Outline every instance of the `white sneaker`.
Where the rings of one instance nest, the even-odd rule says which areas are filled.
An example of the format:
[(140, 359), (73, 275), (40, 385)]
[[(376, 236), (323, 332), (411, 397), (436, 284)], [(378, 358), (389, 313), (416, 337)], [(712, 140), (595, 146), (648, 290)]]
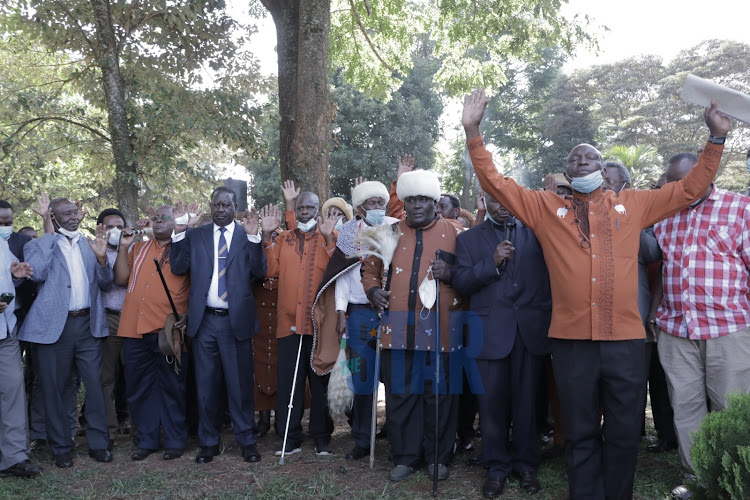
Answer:
[[(301, 453), (301, 447), (297, 447), (297, 448), (285, 450), (284, 455), (285, 457)], [(282, 454), (282, 450), (277, 450), (274, 455), (280, 457)]]

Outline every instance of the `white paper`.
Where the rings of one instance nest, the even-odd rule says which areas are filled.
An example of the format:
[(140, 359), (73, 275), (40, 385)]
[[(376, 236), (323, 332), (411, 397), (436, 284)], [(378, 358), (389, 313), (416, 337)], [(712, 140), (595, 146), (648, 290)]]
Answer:
[(688, 73), (680, 95), (683, 100), (690, 103), (710, 108), (711, 100), (717, 101), (718, 106), (718, 110), (731, 117), (745, 123), (750, 124), (750, 96), (730, 88), (696, 76)]

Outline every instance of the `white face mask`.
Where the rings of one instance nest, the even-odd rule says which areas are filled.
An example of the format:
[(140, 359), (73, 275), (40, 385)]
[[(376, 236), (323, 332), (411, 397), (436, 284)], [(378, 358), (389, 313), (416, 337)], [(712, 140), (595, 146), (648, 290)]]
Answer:
[(80, 234), (78, 231), (71, 231), (64, 228), (58, 223), (54, 220), (54, 224), (56, 227), (56, 231), (72, 240), (73, 239)]
[(301, 231), (305, 233), (309, 232), (310, 231), (315, 228), (317, 222), (315, 217), (312, 217), (307, 223), (303, 223), (298, 220), (297, 221), (297, 228)]
[[(435, 305), (437, 294), (437, 281), (432, 276), (432, 269), (430, 265), (428, 269), (427, 274), (418, 288), (418, 293), (423, 307), (420, 313), (420, 318), (424, 320), (429, 316), (429, 310)], [(422, 317), (422, 312), (424, 309), (428, 309), (427, 316)]]
[(7, 241), (10, 237), (13, 231), (13, 227), (11, 226), (0, 226), (0, 238), (1, 238)]
[(338, 221), (334, 227), (335, 230), (339, 231), (344, 224), (344, 218), (339, 218)]
[(108, 241), (109, 245), (115, 247), (119, 245), (120, 237), (122, 232), (119, 228), (115, 227), (108, 231), (109, 236), (108, 237)]

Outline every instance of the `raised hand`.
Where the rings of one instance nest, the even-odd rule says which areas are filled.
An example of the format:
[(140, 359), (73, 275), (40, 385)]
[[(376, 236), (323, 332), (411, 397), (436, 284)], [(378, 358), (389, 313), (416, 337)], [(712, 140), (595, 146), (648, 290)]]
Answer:
[(261, 211), (261, 228), (263, 241), (269, 243), (272, 241), (271, 233), (279, 227), (281, 223), (281, 214), (278, 208), (272, 204), (267, 204)]
[(354, 188), (355, 188), (360, 184), (367, 181), (367, 179), (366, 179), (361, 176), (354, 178), (354, 183), (352, 187), (351, 189), (350, 187), (350, 194), (353, 195)]
[(295, 188), (294, 181), (290, 180), (286, 180), (281, 187), (282, 192), (285, 200), (285, 206), (286, 210), (294, 210), (295, 206), (295, 199), (299, 196), (300, 192), (300, 188)]
[(43, 224), (45, 233), (54, 234), (55, 230), (54, 225), (52, 222), (53, 218), (50, 207), (50, 200), (48, 194), (43, 192), (36, 196), (38, 207), (32, 207), (32, 210), (43, 218), (44, 223)]
[(81, 200), (79, 200), (75, 202), (76, 207), (79, 213), (79, 222), (81, 222), (85, 219), (88, 214), (88, 210), (84, 208), (83, 203)]
[(415, 167), (415, 161), (412, 155), (406, 154), (402, 157), (398, 157), (397, 160), (398, 167), (397, 174), (397, 181), (403, 173), (412, 171)]
[(555, 193), (557, 192), (557, 182), (554, 174), (550, 173), (545, 177), (545, 190), (548, 191)]
[(27, 278), (31, 278), (33, 271), (32, 266), (25, 262), (13, 261), (10, 266), (10, 270), (14, 278), (18, 279)]
[(259, 215), (257, 211), (253, 206), (251, 209), (244, 212), (241, 219), (246, 235), (257, 235), (259, 226)]
[[(120, 237), (119, 250), (123, 250), (127, 252), (127, 251), (133, 243), (136, 236), (133, 232), (133, 228), (128, 227), (123, 230)], [(151, 219), (148, 219), (150, 225)]]
[(716, 101), (712, 99), (711, 106), (706, 108), (704, 114), (705, 122), (709, 129), (711, 136), (718, 137), (726, 137), (726, 136), (731, 128), (731, 123), (729, 118), (723, 113), (718, 110), (718, 105)]
[(477, 192), (476, 204), (477, 212), (486, 211), (486, 205), (484, 197), (485, 195), (484, 191), (480, 188)]
[(330, 210), (324, 219), (320, 216), (317, 217), (317, 223), (319, 230), (321, 234), (324, 238), (326, 245), (330, 245), (333, 240), (333, 234), (334, 228), (339, 219), (339, 216), (334, 215)]
[(106, 265), (106, 259), (107, 241), (105, 225), (103, 223), (96, 226), (96, 236), (94, 240), (88, 239), (90, 245), (100, 265)]
[(480, 135), (479, 128), (485, 109), (490, 100), (485, 95), (484, 89), (478, 88), (464, 98), (464, 103), (461, 121), (465, 131), (467, 140), (471, 139)]

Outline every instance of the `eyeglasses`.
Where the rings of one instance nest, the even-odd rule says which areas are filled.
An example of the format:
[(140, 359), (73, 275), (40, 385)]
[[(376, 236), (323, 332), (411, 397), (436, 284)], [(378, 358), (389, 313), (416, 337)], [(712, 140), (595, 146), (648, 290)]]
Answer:
[(155, 223), (162, 222), (166, 222), (170, 220), (171, 220), (171, 216), (164, 214), (166, 215), (157, 216), (159, 215), (150, 217), (150, 220)]

